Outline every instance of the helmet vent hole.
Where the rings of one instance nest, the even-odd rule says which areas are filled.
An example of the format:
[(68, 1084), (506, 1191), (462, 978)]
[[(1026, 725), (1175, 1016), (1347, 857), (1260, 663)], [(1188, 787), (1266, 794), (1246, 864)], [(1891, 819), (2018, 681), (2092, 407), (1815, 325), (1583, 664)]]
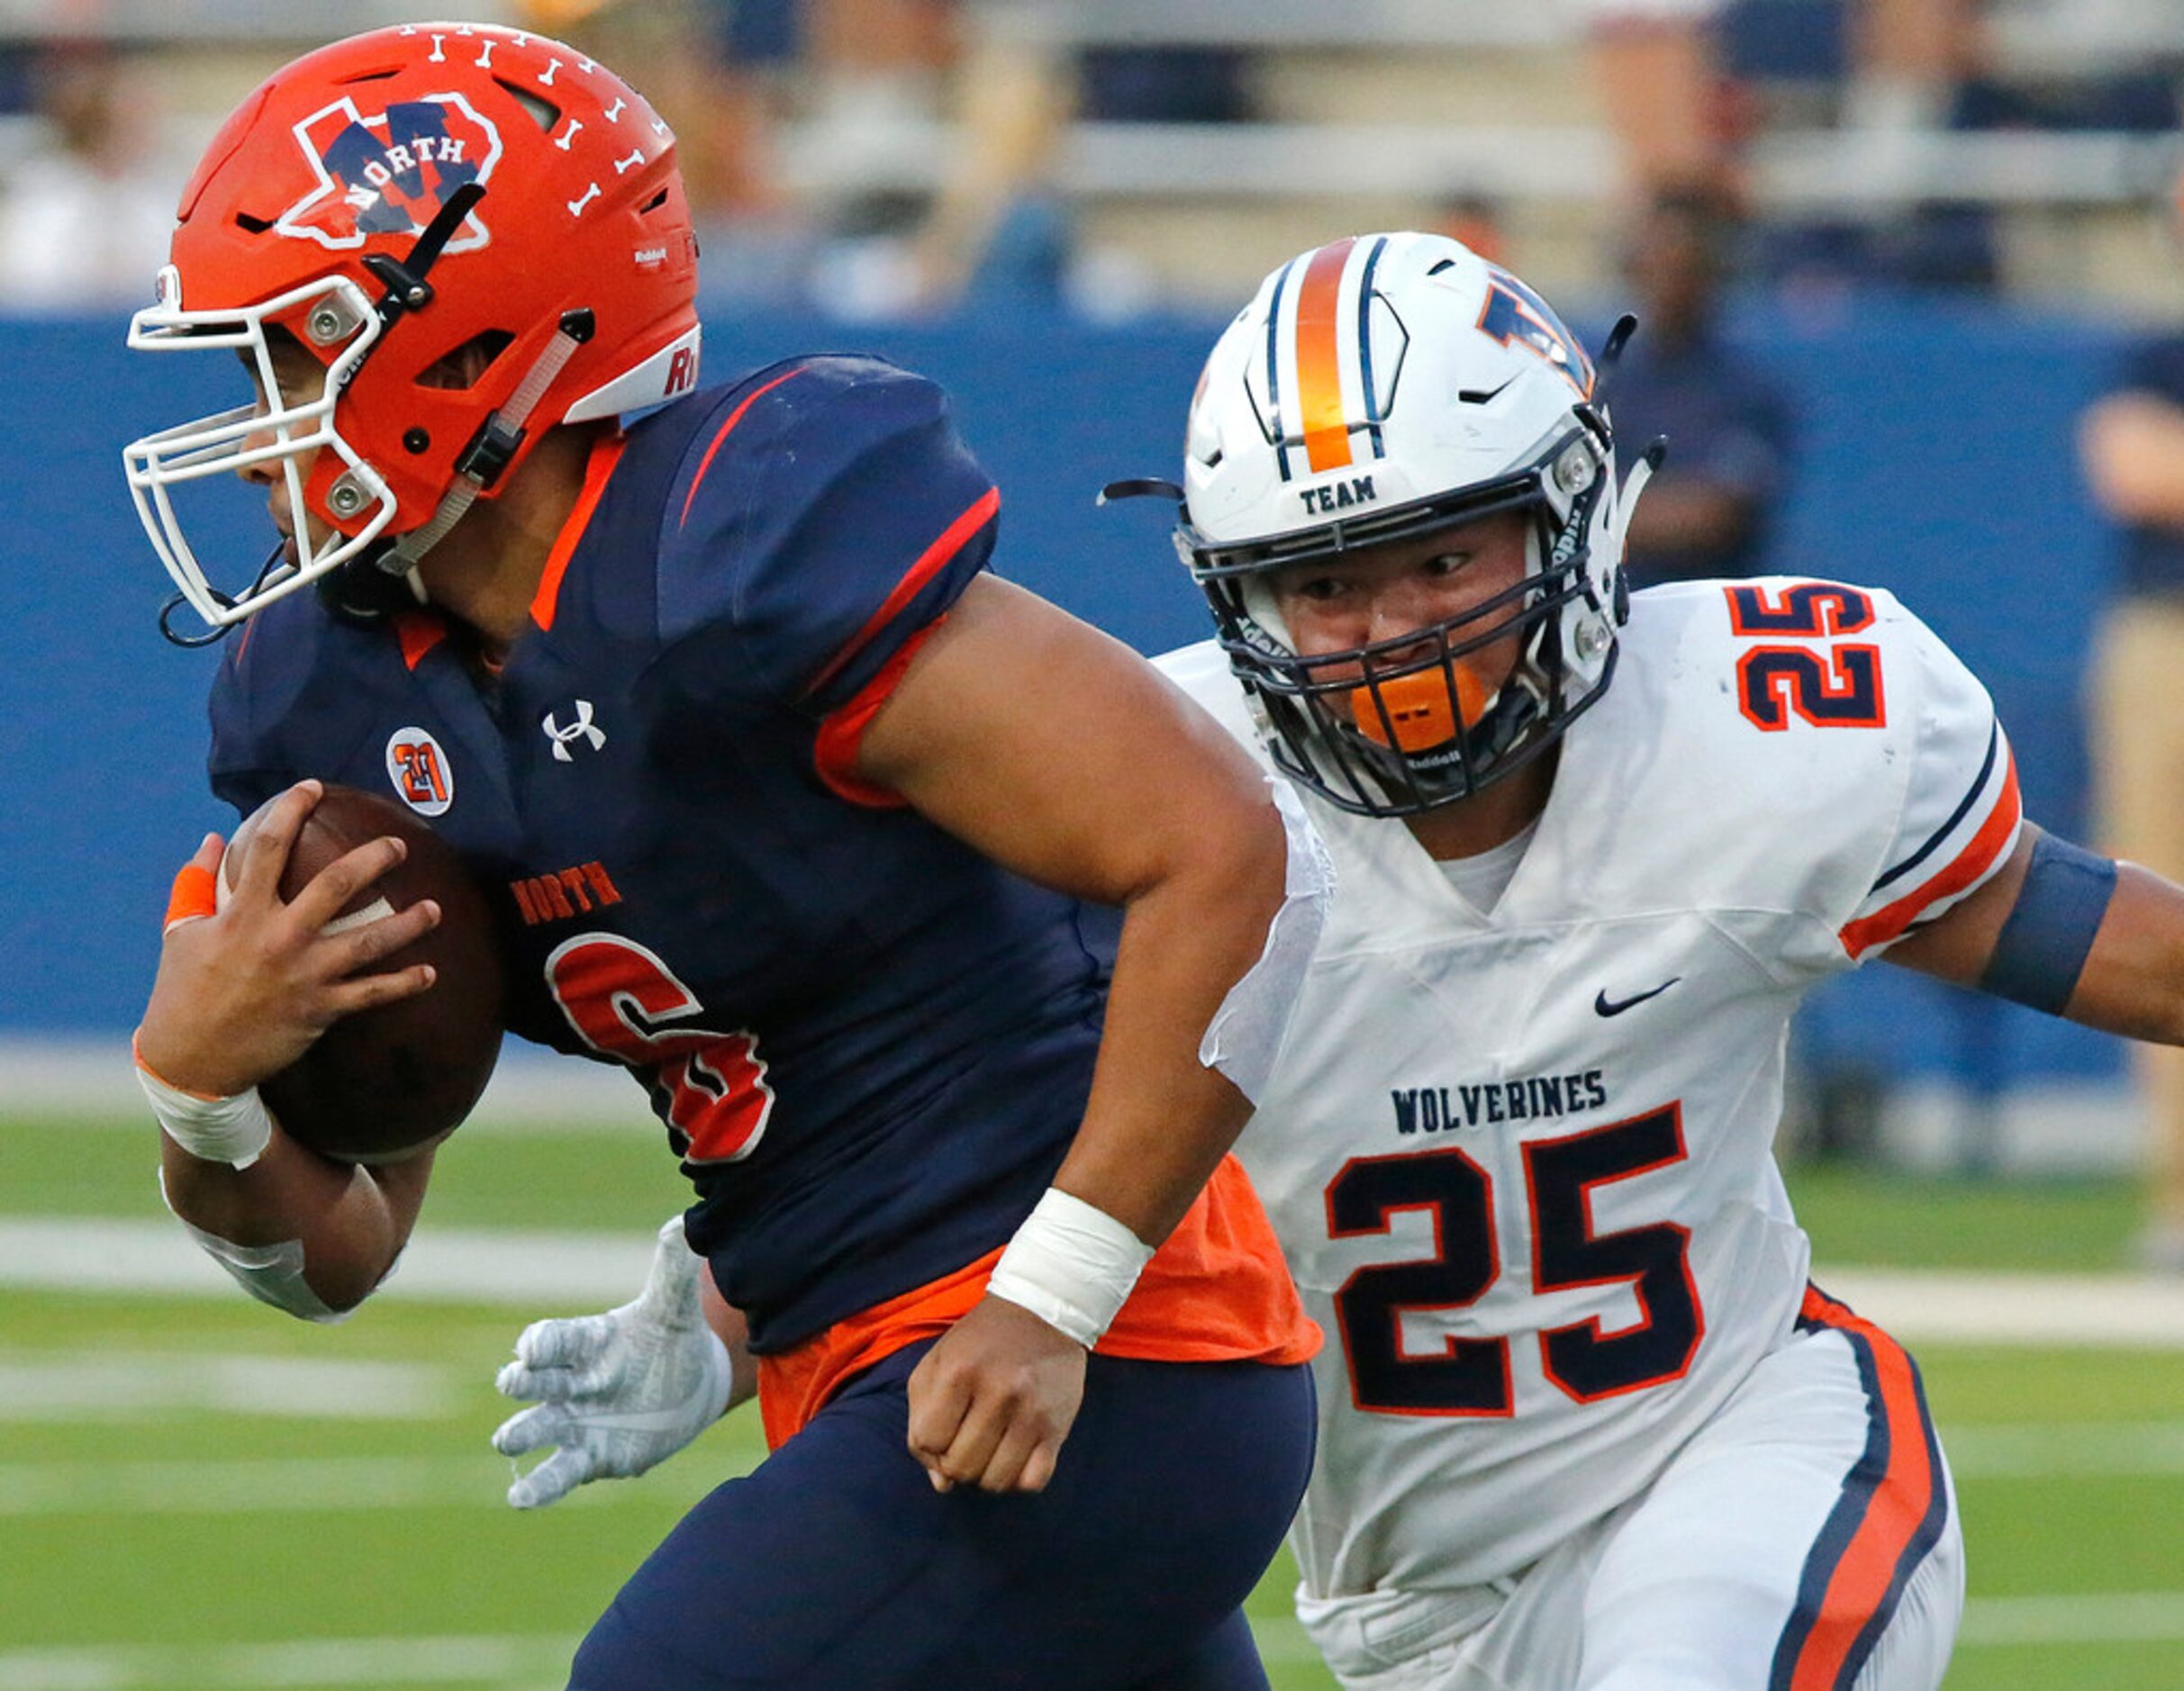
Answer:
[(417, 379), (420, 386), (443, 390), (466, 391), (475, 387), (516, 337), (505, 330), (489, 329), (449, 350), (423, 371)]
[(265, 233), (274, 226), (272, 221), (238, 211), (234, 216), (234, 222), (247, 231), (255, 234)]
[(509, 94), (538, 126), (541, 132), (550, 134), (559, 122), (562, 112), (559, 108), (530, 89), (496, 77), (496, 84)]
[(668, 198), (668, 189), (663, 187), (639, 208), (639, 215), (647, 214), (659, 208)]
[(1456, 267), (1456, 260), (1445, 258), (1430, 267), (1427, 274), (1430, 278)]

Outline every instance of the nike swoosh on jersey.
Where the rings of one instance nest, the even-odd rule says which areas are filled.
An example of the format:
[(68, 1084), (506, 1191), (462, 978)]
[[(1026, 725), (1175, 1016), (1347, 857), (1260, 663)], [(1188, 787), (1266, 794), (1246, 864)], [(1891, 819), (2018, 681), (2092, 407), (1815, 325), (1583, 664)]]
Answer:
[(1611, 1001), (1603, 990), (1596, 995), (1594, 1008), (1597, 1014), (1603, 1017), (1614, 1017), (1667, 990), (1681, 981), (1681, 977), (1672, 977), (1659, 986), (1625, 999)]

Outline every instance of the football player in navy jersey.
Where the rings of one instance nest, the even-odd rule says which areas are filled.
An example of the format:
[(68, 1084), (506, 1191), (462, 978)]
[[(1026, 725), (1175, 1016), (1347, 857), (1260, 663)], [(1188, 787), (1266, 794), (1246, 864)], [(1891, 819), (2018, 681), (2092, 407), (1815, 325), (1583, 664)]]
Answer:
[[(1133, 654), (988, 573), (999, 501), (929, 383), (875, 359), (799, 357), (698, 391), (693, 240), (666, 125), (603, 67), (550, 40), (487, 25), (416, 24), (345, 40), (280, 70), (227, 121), (187, 184), (158, 300), (131, 322), (132, 347), (240, 355), (255, 402), (137, 440), (126, 458), (140, 514), (188, 609), (229, 639), (212, 691), (213, 789), (240, 811), (267, 809), (236, 870), (213, 835), (184, 870), (136, 1048), (173, 1211), (253, 1296), (300, 1317), (334, 1319), (385, 1280), (419, 1216), (433, 1151), (367, 1168), (329, 1161), (282, 1133), (255, 1090), (342, 1015), (433, 989), (430, 970), (375, 967), (439, 919), (430, 902), (360, 924), (330, 919), (401, 857), (392, 838), (358, 846), (284, 905), (276, 890), (292, 843), (326, 781), (391, 792), (432, 820), (492, 893), (517, 1033), (638, 1075), (695, 1191), (662, 1244), (666, 1274), (715, 1285), (745, 1327), (773, 1456), (701, 1504), (634, 1576), (581, 1648), (578, 1686), (1241, 1686), (1264, 1684), (1239, 1607), (1286, 1525), (1310, 1462), (1312, 1326), (1229, 1145), (1271, 1062), (1325, 900), (1326, 860), (1293, 799)], [(235, 481), (268, 506), (281, 545), (255, 577), (215, 579), (192, 542), (191, 501)], [(710, 1414), (746, 1388), (716, 1345), (678, 1388)], [(1082, 932), (1080, 899), (1124, 909), (1113, 975)]]

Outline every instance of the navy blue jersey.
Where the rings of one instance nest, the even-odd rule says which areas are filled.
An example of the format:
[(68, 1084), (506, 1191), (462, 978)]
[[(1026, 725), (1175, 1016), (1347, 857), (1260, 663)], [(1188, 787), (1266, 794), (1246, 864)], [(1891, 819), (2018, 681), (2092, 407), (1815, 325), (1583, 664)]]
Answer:
[(1012, 876), (911, 810), (856, 786), (840, 737), (990, 556), (998, 499), (931, 384), (875, 359), (795, 359), (657, 411), (594, 454), (583, 502), (550, 556), (529, 627), (494, 675), (457, 632), (422, 612), (379, 628), (340, 621), (306, 592), (260, 611), (222, 665), (212, 696), (213, 788), (243, 811), (304, 775), (397, 793), (457, 846), (493, 898), (512, 987), (513, 1031), (566, 1052), (633, 1066), (697, 1190), (687, 1231), (766, 1352), (970, 1262), (1006, 1240), (1053, 1175), (1081, 1117), (1099, 1032), (1105, 971), (1083, 941), (1076, 904)]

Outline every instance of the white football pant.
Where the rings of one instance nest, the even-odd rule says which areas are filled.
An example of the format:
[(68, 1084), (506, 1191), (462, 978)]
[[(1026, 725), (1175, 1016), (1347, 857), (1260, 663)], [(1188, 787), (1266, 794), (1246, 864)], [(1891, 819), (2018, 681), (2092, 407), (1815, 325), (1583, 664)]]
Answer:
[(1948, 1662), (1964, 1601), (1963, 1549), (1953, 1489), (1907, 1355), (1883, 1333), (1813, 1292), (1795, 1335), (1766, 1358), (1645, 1490), (1510, 1579), (1451, 1591), (1386, 1592), (1298, 1603), (1307, 1630), (1347, 1691), (1936, 1691)]

